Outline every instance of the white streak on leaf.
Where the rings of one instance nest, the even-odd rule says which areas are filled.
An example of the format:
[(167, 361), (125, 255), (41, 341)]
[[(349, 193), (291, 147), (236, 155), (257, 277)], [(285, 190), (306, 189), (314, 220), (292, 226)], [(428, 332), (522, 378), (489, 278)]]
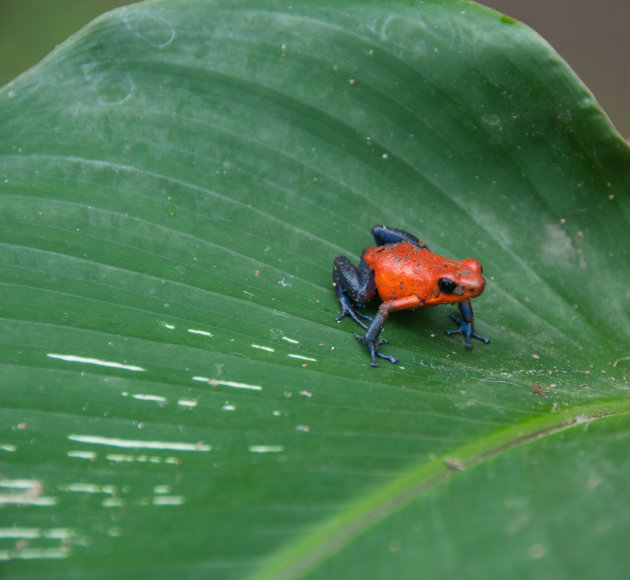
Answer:
[(70, 450), (72, 451), (68, 451), (66, 455), (69, 457), (90, 460), (95, 460), (97, 456), (96, 452), (86, 451)]
[(224, 381), (200, 376), (196, 376), (192, 378), (194, 381), (205, 382), (212, 386), (225, 386), (233, 388), (245, 389), (254, 390), (262, 390), (263, 386), (231, 381)]
[(271, 347), (264, 346), (256, 344), (251, 344), (251, 347), (257, 349), (269, 352), (275, 352), (275, 349)]
[(39, 481), (34, 479), (16, 479), (2, 478), (0, 481), (0, 487), (6, 488), (17, 489), (38, 489), (42, 487)]
[(249, 447), (249, 451), (253, 453), (276, 453), (283, 452), (285, 448), (281, 445), (253, 445)]
[(17, 560), (55, 559), (62, 559), (67, 557), (71, 554), (67, 548), (63, 547), (61, 548), (26, 548), (18, 550), (0, 550), (0, 561)]
[(296, 359), (314, 362), (318, 361), (317, 360), (317, 359), (296, 354), (288, 354), (287, 356), (291, 358)]
[(161, 403), (166, 403), (167, 399), (164, 397), (155, 395), (145, 394), (136, 394), (132, 395), (133, 399), (145, 401), (149, 401)]
[(62, 360), (68, 362), (73, 362), (108, 367), (137, 372), (143, 372), (147, 370), (139, 366), (126, 364), (113, 361), (108, 361), (89, 357), (85, 357), (73, 355), (51, 353), (47, 353), (46, 357)]
[(105, 498), (102, 503), (103, 507), (120, 507), (124, 505), (124, 501), (120, 498)]
[(189, 451), (211, 451), (212, 446), (198, 443), (170, 442), (166, 441), (155, 441), (133, 440), (105, 437), (99, 436), (70, 434), (66, 437), (69, 440), (82, 443), (113, 446), (124, 448), (166, 450)]
[(53, 506), (57, 504), (57, 498), (49, 496), (31, 496), (30, 491), (25, 493), (4, 494), (0, 494), (0, 506), (7, 504), (16, 505), (27, 505), (45, 507)]
[(160, 506), (166, 506), (181, 505), (185, 503), (185, 496), (161, 496), (155, 496), (153, 499), (153, 505)]
[(195, 399), (183, 399), (183, 398), (178, 400), (178, 405), (183, 407), (192, 408), (196, 407), (198, 403), (199, 402)]
[(42, 536), (42, 528), (27, 528), (23, 527), (17, 528), (8, 527), (6, 528), (0, 528), (0, 538), (4, 539), (8, 538), (23, 539), (33, 539), (38, 538)]
[(188, 328), (187, 331), (192, 334), (202, 335), (203, 336), (210, 337), (214, 336), (210, 332), (197, 329)]
[(61, 491), (83, 493), (89, 493), (93, 494), (98, 493), (106, 493), (103, 486), (98, 484), (77, 482), (76, 483), (60, 484), (56, 487)]

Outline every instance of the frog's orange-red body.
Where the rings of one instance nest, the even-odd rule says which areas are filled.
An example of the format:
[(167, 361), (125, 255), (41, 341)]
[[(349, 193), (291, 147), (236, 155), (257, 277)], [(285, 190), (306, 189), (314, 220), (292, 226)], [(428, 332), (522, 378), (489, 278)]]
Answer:
[[(406, 242), (368, 248), (363, 254), (363, 259), (374, 272), (377, 291), (382, 301), (394, 301), (412, 296), (417, 298), (417, 308), (427, 308), (442, 304), (455, 303), (480, 295), (485, 287), (485, 281), (482, 276), (480, 263), (474, 259), (468, 259), (461, 261), (450, 260), (433, 253), (427, 249)], [(439, 289), (438, 282), (441, 278), (457, 281), (457, 287), (452, 294), (444, 294)]]
[[(450, 315), (459, 325), (459, 329), (447, 332), (465, 334), (467, 348), (471, 349), (470, 338), (476, 338), (486, 343), (491, 339), (475, 334), (470, 299), (479, 296), (485, 288), (481, 265), (476, 259), (469, 258), (461, 261), (452, 260), (432, 253), (423, 242), (405, 231), (378, 225), (371, 230), (378, 245), (364, 250), (359, 268), (354, 267), (343, 255), (336, 258), (333, 270), (333, 281), (342, 313), (336, 320), (349, 316), (367, 330), (365, 337), (355, 336), (369, 348), (371, 355), (371, 365), (376, 366), (375, 357), (385, 358), (395, 363), (398, 359), (380, 353), (378, 347), (382, 342), (378, 338), (385, 322), (391, 312), (411, 309), (428, 308), (442, 304), (458, 303), (463, 319)], [(357, 312), (356, 307), (362, 307), (373, 298), (377, 291), (382, 302), (376, 316), (372, 319)], [(358, 317), (368, 318), (371, 322), (369, 328)]]

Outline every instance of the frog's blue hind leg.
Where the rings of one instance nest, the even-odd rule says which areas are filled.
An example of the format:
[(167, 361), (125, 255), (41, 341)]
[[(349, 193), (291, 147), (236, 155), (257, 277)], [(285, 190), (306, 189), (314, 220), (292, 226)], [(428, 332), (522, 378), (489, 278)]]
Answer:
[(358, 269), (344, 256), (339, 256), (334, 260), (333, 273), (333, 282), (341, 312), (334, 320), (339, 321), (347, 315), (366, 330), (368, 326), (360, 319), (373, 320), (368, 316), (358, 312), (355, 308), (361, 308), (373, 298), (376, 292), (376, 287), (374, 279), (374, 271), (362, 259)]
[(421, 248), (428, 249), (425, 243), (421, 241), (416, 237), (406, 231), (381, 225), (374, 225), (371, 230), (373, 236), (378, 246), (400, 243), (404, 241)]

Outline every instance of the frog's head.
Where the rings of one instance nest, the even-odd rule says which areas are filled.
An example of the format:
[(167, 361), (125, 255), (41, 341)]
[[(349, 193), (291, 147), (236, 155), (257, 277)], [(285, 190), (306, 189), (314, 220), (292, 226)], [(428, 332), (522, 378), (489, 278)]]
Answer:
[(482, 267), (479, 261), (473, 258), (469, 258), (458, 262), (451, 263), (443, 270), (439, 272), (439, 276), (436, 281), (437, 290), (439, 294), (435, 299), (435, 304), (456, 303), (479, 296), (483, 291), (485, 287), (485, 280), (482, 275)]

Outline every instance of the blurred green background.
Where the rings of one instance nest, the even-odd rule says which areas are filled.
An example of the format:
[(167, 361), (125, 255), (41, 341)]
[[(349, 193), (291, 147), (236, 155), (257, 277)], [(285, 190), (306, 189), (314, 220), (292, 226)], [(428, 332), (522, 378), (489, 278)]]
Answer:
[[(630, 109), (627, 105), (630, 93), (626, 45), (627, 29), (630, 22), (630, 0), (482, 0), (485, 4), (526, 23), (548, 40), (591, 90), (622, 135), (630, 138)], [(58, 44), (96, 16), (112, 8), (132, 2), (121, 0), (0, 0), (0, 87), (39, 61)]]
[(109, 10), (119, 6), (133, 3), (128, 0), (0, 0), (0, 86), (5, 84), (38, 62), (56, 46), (97, 16)]

